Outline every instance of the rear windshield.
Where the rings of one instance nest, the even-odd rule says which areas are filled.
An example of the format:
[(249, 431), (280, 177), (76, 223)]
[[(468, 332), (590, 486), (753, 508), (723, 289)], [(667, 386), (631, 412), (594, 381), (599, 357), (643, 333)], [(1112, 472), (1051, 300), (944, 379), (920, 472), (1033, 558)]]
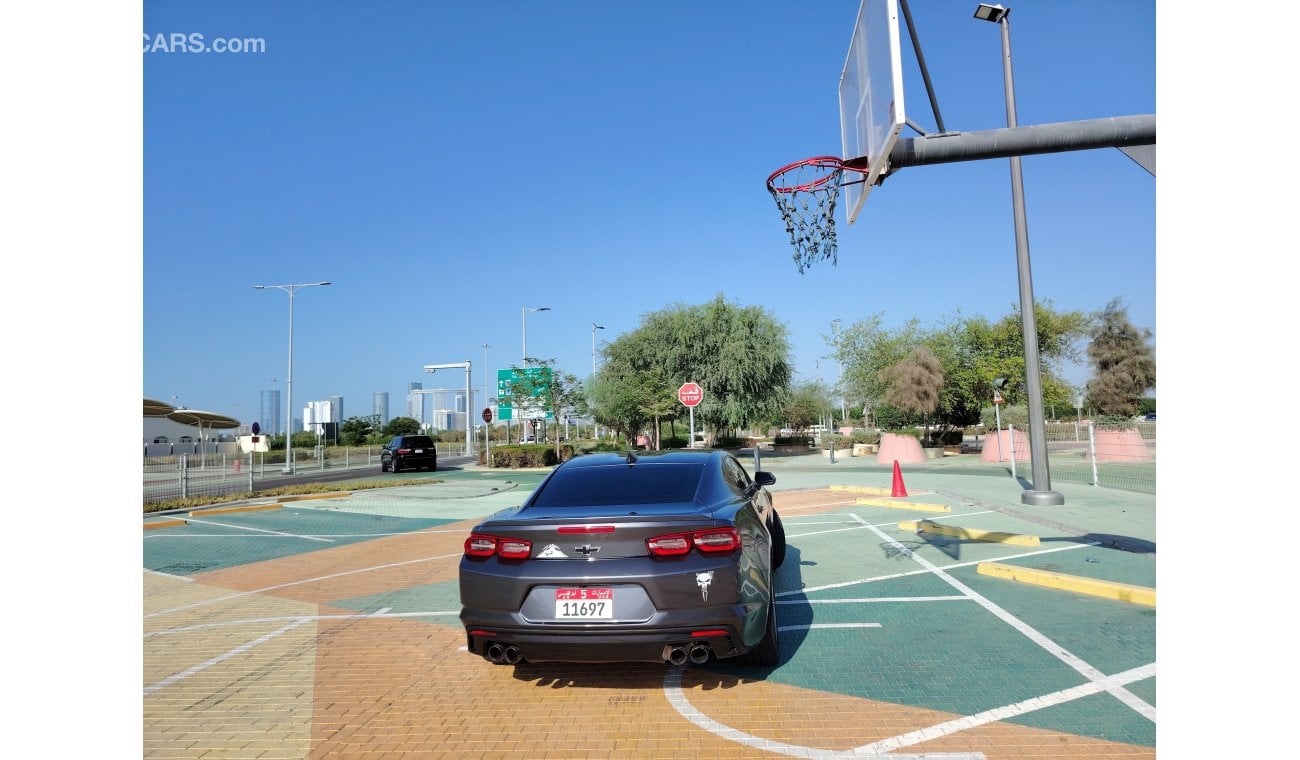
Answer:
[(550, 507), (651, 504), (689, 502), (694, 499), (704, 468), (701, 464), (645, 464), (574, 468), (557, 470), (536, 495), (532, 506)]
[(432, 440), (426, 436), (410, 436), (402, 439), (401, 445), (404, 447), (432, 447), (433, 445)]

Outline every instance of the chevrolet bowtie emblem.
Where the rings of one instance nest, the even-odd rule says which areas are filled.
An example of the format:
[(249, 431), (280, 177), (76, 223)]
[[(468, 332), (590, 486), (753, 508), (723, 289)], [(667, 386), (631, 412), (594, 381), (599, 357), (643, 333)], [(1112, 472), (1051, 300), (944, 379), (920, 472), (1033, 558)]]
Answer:
[(573, 551), (589, 558), (593, 554), (599, 552), (600, 548), (599, 546), (583, 545), (574, 547)]

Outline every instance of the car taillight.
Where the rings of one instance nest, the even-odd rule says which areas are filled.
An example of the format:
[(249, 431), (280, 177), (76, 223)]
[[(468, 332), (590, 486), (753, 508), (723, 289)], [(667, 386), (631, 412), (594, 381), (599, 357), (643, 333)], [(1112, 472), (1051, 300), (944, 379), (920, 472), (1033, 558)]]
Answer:
[(653, 556), (669, 556), (687, 554), (693, 546), (706, 553), (724, 553), (733, 551), (741, 545), (740, 537), (735, 528), (727, 527), (703, 530), (690, 533), (665, 535), (647, 539), (647, 548)]
[(531, 553), (531, 542), (523, 539), (502, 538), (480, 534), (473, 534), (466, 541), (464, 547), (466, 555), (480, 557), (489, 557), (495, 554), (505, 559), (527, 559)]
[(406, 448), (402, 448), (397, 450), (396, 449), (396, 453), (405, 455), (411, 453), (412, 449)]
[(692, 536), (695, 546), (703, 552), (714, 553), (722, 553), (732, 551), (740, 546), (740, 537), (735, 528), (726, 528), (695, 532)]
[(689, 537), (684, 534), (661, 536), (647, 539), (646, 544), (650, 553), (655, 556), (665, 556), (680, 555), (688, 553), (691, 545)]

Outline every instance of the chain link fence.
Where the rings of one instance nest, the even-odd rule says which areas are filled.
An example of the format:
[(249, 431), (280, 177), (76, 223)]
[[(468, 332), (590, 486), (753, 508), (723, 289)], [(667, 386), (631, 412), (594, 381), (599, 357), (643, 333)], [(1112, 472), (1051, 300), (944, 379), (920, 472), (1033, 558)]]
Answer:
[[(1138, 422), (1123, 430), (1097, 426), (1092, 421), (1047, 423), (1045, 429), (1050, 474), (1053, 481), (1071, 482), (1152, 494), (1156, 493), (1156, 422)], [(1009, 425), (1002, 437), (1008, 450), (1002, 458), (1010, 462), (1013, 475), (1030, 476), (1030, 451), (1022, 432)], [(997, 445), (994, 430), (985, 437), (984, 447)]]

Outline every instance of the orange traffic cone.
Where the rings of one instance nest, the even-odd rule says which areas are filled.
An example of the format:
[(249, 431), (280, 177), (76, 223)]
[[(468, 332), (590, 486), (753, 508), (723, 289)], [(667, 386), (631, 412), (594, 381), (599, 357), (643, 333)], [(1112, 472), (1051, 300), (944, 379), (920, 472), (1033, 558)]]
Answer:
[(908, 496), (902, 476), (898, 460), (894, 460), (893, 465), (893, 476), (891, 497), (904, 497)]

